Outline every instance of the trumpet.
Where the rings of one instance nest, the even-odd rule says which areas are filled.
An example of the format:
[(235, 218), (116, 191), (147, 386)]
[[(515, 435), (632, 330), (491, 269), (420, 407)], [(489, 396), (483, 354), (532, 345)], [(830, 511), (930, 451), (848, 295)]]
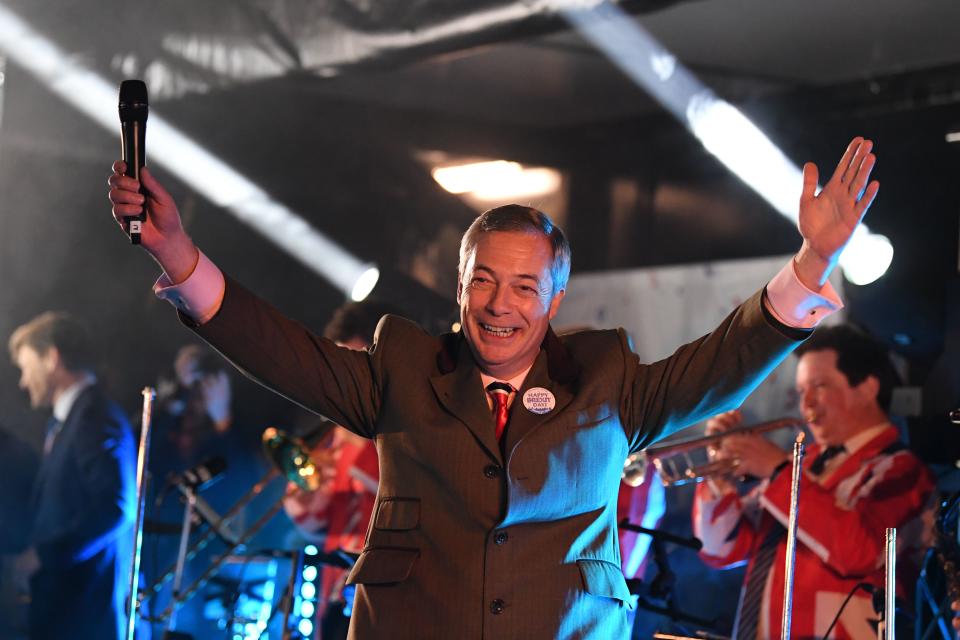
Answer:
[(709, 460), (704, 463), (697, 463), (694, 458), (694, 453), (698, 450), (705, 450), (712, 445), (717, 445), (725, 438), (738, 435), (757, 435), (786, 428), (801, 429), (808, 420), (801, 418), (784, 418), (734, 429), (727, 432), (709, 435), (651, 448), (629, 455), (625, 461), (621, 480), (633, 488), (643, 484), (648, 466), (653, 463), (664, 487), (677, 486), (693, 482), (699, 482), (706, 478), (730, 474), (737, 467), (737, 461), (730, 459)]

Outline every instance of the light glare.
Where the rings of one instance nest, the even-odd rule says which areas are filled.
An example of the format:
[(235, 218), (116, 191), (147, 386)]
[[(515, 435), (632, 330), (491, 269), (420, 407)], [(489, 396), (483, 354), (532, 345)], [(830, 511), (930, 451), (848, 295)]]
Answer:
[[(734, 106), (719, 98), (639, 24), (630, 18), (615, 4), (607, 2), (588, 10), (563, 9), (562, 13), (581, 35), (607, 56), (609, 60), (685, 125), (710, 152), (781, 214), (796, 223), (802, 186), (802, 172), (762, 131)], [(869, 233), (867, 225), (861, 224), (841, 256), (840, 264), (846, 277), (856, 285), (871, 282), (884, 274), (892, 261), (893, 249), (887, 238)]]
[(841, 255), (839, 262), (845, 276), (851, 283), (858, 285), (865, 285), (874, 282), (885, 273), (891, 264), (894, 251), (891, 243), (887, 237), (877, 234), (862, 232), (863, 227), (859, 227), (853, 237)]
[[(149, 158), (215, 204), (227, 210), (348, 295), (360, 276), (370, 268), (313, 227), (301, 216), (274, 200), (258, 186), (195, 142), (152, 110), (149, 119)], [(119, 131), (117, 86), (81, 65), (0, 3), (0, 50), (36, 77), (53, 92), (106, 129), (115, 132)]]
[(470, 193), (478, 198), (486, 200), (500, 200), (543, 195), (559, 189), (561, 180), (558, 172), (548, 168), (528, 168), (518, 163), (500, 160), (433, 168), (432, 175), (436, 182), (448, 192), (456, 194)]
[(380, 273), (376, 267), (371, 266), (359, 275), (351, 289), (351, 301), (359, 302), (365, 299), (372, 291), (375, 287), (379, 279)]
[(301, 619), (298, 625), (298, 629), (303, 637), (308, 638), (312, 635), (314, 627), (312, 622), (307, 619)]

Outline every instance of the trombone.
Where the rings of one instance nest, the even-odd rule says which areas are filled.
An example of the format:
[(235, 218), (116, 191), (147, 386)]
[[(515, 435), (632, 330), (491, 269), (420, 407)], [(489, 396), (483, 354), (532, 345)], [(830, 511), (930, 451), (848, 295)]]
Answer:
[(622, 474), (622, 481), (633, 488), (643, 484), (647, 468), (652, 463), (660, 476), (663, 487), (678, 486), (693, 482), (699, 482), (706, 478), (730, 474), (736, 469), (737, 461), (730, 459), (709, 460), (703, 464), (695, 462), (693, 454), (698, 450), (717, 444), (727, 437), (739, 435), (756, 435), (786, 428), (802, 428), (807, 422), (801, 418), (783, 418), (777, 420), (741, 427), (727, 432), (709, 435), (651, 448), (631, 454), (626, 459)]
[[(185, 561), (191, 560), (216, 537), (218, 530), (238, 516), (243, 509), (260, 495), (266, 486), (281, 475), (304, 490), (315, 490), (321, 486), (322, 473), (309, 456), (307, 444), (302, 440), (273, 427), (268, 427), (263, 433), (261, 438), (264, 451), (273, 467), (231, 507), (215, 526), (210, 526), (194, 542), (186, 552)], [(237, 549), (243, 546), (281, 510), (285, 496), (282, 496), (257, 520), (234, 540), (226, 544), (226, 549), (211, 562), (206, 571), (192, 583), (178, 592), (162, 612), (146, 619), (152, 622), (161, 622), (169, 619), (182, 604), (188, 600), (208, 582)], [(137, 601), (141, 604), (160, 593), (166, 584), (176, 573), (176, 564), (172, 564), (148, 587), (139, 592)], [(329, 432), (334, 424), (328, 422), (311, 438), (318, 441)]]

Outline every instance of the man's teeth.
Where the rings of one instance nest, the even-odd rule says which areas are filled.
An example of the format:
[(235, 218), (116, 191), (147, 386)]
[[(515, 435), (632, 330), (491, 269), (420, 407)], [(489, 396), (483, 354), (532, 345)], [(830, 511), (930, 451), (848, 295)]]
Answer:
[(484, 330), (493, 334), (499, 337), (506, 337), (510, 335), (514, 332), (514, 328), (504, 328), (496, 327), (489, 325), (485, 324), (481, 324), (481, 326)]

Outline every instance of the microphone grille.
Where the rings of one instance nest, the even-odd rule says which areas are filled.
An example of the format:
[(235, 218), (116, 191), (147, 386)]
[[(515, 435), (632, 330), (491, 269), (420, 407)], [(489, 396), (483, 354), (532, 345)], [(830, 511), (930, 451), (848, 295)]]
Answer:
[(119, 95), (119, 109), (121, 120), (125, 121), (129, 119), (145, 119), (148, 107), (148, 97), (146, 85), (142, 80), (136, 80), (132, 79), (122, 81), (120, 86)]

